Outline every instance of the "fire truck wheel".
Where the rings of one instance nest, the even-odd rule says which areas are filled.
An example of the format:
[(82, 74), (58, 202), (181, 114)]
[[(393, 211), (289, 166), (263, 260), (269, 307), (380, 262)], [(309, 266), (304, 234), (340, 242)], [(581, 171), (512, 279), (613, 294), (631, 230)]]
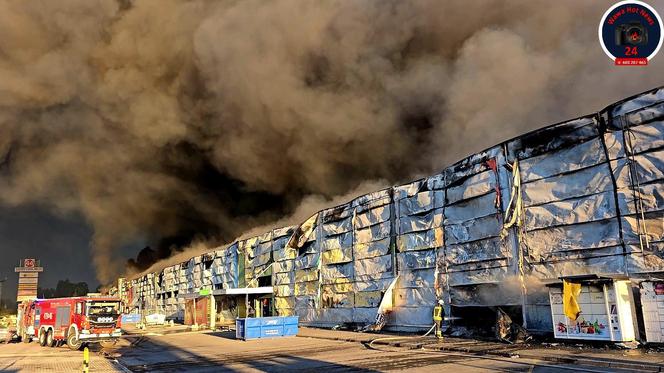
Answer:
[(43, 328), (39, 330), (39, 345), (43, 347), (46, 345), (46, 332)]
[(53, 331), (54, 330), (50, 329), (47, 331), (46, 338), (46, 345), (49, 347), (55, 347), (56, 342), (54, 338)]
[(79, 339), (76, 333), (75, 329), (71, 328), (69, 332), (67, 338), (67, 342), (66, 340), (68, 347), (72, 350), (80, 350), (82, 346), (82, 343)]

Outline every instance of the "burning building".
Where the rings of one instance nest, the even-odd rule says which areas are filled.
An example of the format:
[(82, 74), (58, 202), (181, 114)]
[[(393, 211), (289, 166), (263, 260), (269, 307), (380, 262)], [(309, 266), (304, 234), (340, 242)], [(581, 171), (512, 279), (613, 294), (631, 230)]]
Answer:
[[(344, 323), (373, 324), (380, 304), (392, 283), (390, 312), (386, 315), (386, 328), (421, 330), (432, 325), (432, 310), (439, 299), (444, 301), (446, 313), (463, 322), (471, 317), (481, 319), (489, 307), (500, 307), (530, 331), (551, 332), (560, 322), (556, 295), (564, 280), (584, 284), (579, 302), (584, 313), (597, 316), (584, 329), (587, 335), (617, 326), (628, 338), (625, 323), (637, 324), (637, 314), (643, 313), (645, 328), (656, 334), (649, 303), (658, 301), (656, 278), (664, 273), (664, 88), (657, 88), (610, 105), (598, 112), (539, 129), (470, 156), (429, 177), (364, 195), (339, 206), (320, 211), (298, 226), (280, 228), (218, 248), (184, 262), (126, 281), (119, 290), (130, 306), (155, 310), (173, 318), (183, 319), (187, 300), (203, 294), (215, 298), (217, 312), (230, 318), (252, 312), (258, 314), (299, 315), (301, 323), (329, 327)], [(616, 297), (626, 300), (631, 317), (612, 320)], [(583, 309), (586, 292), (589, 306), (598, 298), (598, 312)], [(618, 283), (627, 284), (618, 295), (615, 290)]]

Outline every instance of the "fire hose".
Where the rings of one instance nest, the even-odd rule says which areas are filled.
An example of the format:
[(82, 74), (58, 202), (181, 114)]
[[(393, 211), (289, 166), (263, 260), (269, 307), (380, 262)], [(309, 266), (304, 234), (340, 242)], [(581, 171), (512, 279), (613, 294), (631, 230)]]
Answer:
[(370, 340), (366, 347), (373, 348), (373, 343), (375, 343), (379, 341), (398, 340), (407, 339), (412, 339), (423, 338), (427, 336), (436, 328), (436, 324), (434, 323), (428, 331), (424, 334), (420, 336), (408, 336), (390, 337), (386, 337)]

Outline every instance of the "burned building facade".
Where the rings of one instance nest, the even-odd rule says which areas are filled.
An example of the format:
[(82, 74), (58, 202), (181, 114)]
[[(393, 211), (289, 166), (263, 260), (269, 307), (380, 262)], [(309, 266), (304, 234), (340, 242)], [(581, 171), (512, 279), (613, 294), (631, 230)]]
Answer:
[[(298, 315), (302, 324), (332, 326), (344, 323), (373, 323), (386, 290), (394, 281), (391, 312), (386, 315), (387, 327), (398, 329), (422, 329), (432, 325), (432, 308), (442, 298), (448, 316), (464, 318), (470, 310), (498, 306), (509, 310), (530, 331), (551, 331), (554, 323), (547, 285), (559, 283), (561, 278), (619, 278), (629, 280), (633, 288), (664, 274), (664, 88), (658, 88), (610, 105), (602, 111), (537, 130), (472, 155), (430, 177), (364, 195), (342, 205), (320, 211), (299, 226), (281, 228), (219, 248), (176, 265), (126, 281), (118, 290), (130, 305), (157, 310), (172, 318), (183, 318), (186, 298), (192, 294), (230, 294), (234, 288), (268, 288), (269, 307), (277, 315)], [(230, 316), (241, 314), (239, 302), (229, 308)]]

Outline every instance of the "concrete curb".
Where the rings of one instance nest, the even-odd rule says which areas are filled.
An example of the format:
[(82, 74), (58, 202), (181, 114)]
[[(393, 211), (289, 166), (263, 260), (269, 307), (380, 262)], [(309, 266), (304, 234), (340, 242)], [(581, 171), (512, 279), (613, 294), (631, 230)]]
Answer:
[[(522, 350), (506, 351), (493, 351), (489, 350), (475, 351), (469, 348), (449, 346), (433, 346), (424, 342), (410, 341), (382, 341), (378, 340), (373, 343), (379, 345), (386, 345), (411, 349), (423, 349), (431, 351), (436, 351), (457, 352), (479, 356), (486, 355), (511, 358), (516, 357), (544, 361), (561, 364), (584, 365), (606, 368), (623, 369), (638, 372), (664, 372), (664, 365), (655, 363), (637, 362), (618, 361), (609, 359), (602, 359), (586, 357), (570, 357), (562, 356), (537, 354)], [(378, 338), (365, 339), (361, 338), (333, 337), (306, 335), (297, 335), (299, 337), (359, 343), (366, 343)]]

